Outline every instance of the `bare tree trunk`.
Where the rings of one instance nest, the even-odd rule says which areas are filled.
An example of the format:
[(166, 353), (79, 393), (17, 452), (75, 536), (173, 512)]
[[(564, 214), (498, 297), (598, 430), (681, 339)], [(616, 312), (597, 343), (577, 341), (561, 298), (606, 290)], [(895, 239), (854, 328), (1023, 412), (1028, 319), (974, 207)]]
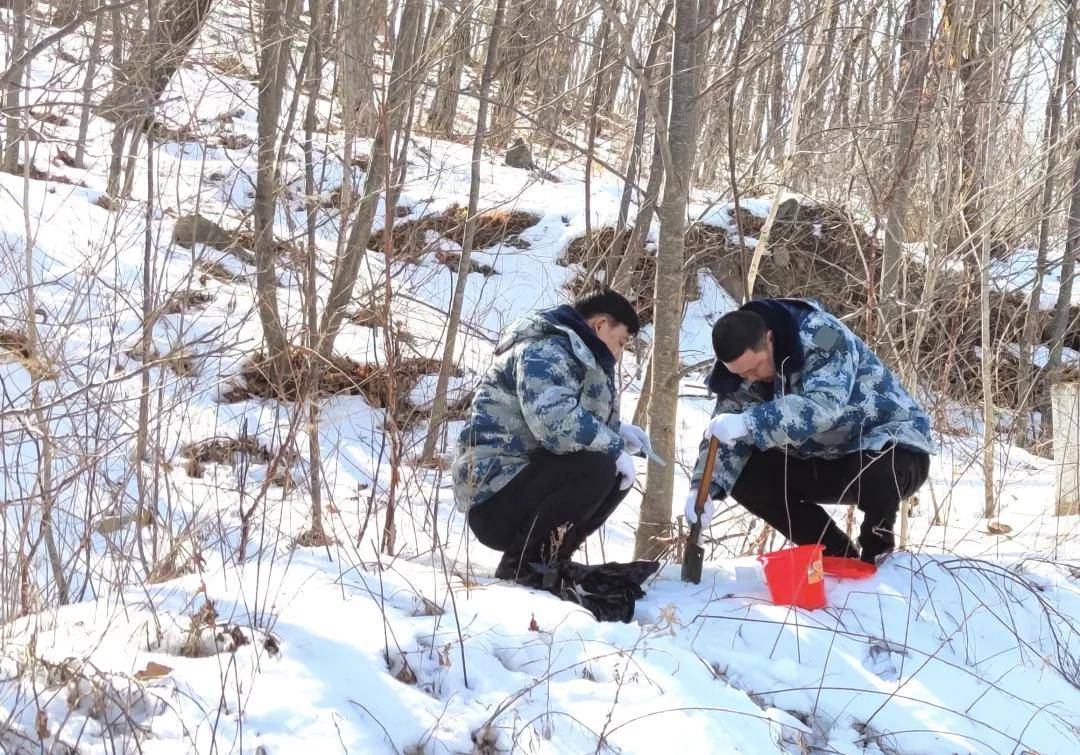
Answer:
[(520, 117), (517, 110), (526, 110), (523, 100), (528, 91), (536, 89), (537, 77), (538, 46), (540, 37), (548, 32), (540, 26), (548, 19), (551, 2), (534, 0), (512, 0), (504, 12), (507, 32), (502, 49), (496, 63), (495, 75), (499, 82), (498, 97), (492, 113), (491, 136), (497, 146), (504, 146)]
[[(394, 59), (395, 69), (400, 59), (407, 78), (406, 85), (407, 96), (403, 105), (408, 114), (402, 124), (400, 117), (392, 133), (387, 134), (387, 148), (382, 157), (386, 163), (383, 167), (383, 245), (388, 251), (393, 245), (393, 227), (398, 188), (405, 177), (406, 157), (414, 113), (415, 91), (422, 77), (424, 3), (417, 3), (412, 10), (412, 17), (406, 24), (409, 5), (404, 8)], [(390, 477), (387, 489), (387, 501), (381, 552), (392, 557), (396, 551), (396, 494), (400, 482), (404, 447), (397, 415), (397, 382), (391, 377), (388, 382), (384, 432), (389, 442), (390, 452), (388, 463)], [(400, 343), (393, 328), (391, 315), (393, 298), (392, 267), (388, 259), (383, 268), (383, 311), (387, 325), (382, 328), (385, 359), (384, 368), (390, 376), (396, 375), (401, 353)]]
[[(411, 94), (408, 99), (407, 113), (402, 126), (394, 137), (389, 181), (384, 198), (384, 205), (391, 210), (396, 208), (400, 195), (400, 189), (406, 179), (408, 164), (407, 156), (416, 117), (417, 98)], [(424, 21), (425, 7), (421, 6), (411, 49), (412, 71), (410, 75), (410, 93), (414, 93), (425, 80), (425, 66), (428, 38), (424, 31)], [(392, 221), (396, 217), (392, 212), (386, 216)], [(386, 248), (393, 246), (387, 236)]]
[[(804, 130), (821, 135), (824, 129), (824, 108), (826, 100), (831, 99), (827, 94), (827, 85), (833, 69), (837, 64), (834, 55), (835, 42), (842, 2), (829, 2), (825, 24), (824, 49), (817, 57), (817, 65), (812, 77), (814, 84), (814, 96), (810, 97), (804, 125)], [(905, 75), (902, 69), (901, 76)]]
[[(304, 48), (304, 52), (297, 68), (297, 83), (293, 90), (285, 117), (280, 129), (282, 136), (277, 147), (278, 151), (276, 159), (279, 164), (285, 162), (290, 144), (292, 140), (293, 127), (299, 110), (301, 98), (305, 87), (304, 78), (312, 63), (311, 58), (314, 46), (309, 32), (309, 38)], [(295, 21), (299, 22), (299, 11)]]
[[(147, 194), (144, 207), (143, 257), (142, 263), (140, 356), (143, 367), (140, 373), (140, 386), (138, 410), (138, 422), (132, 458), (138, 499), (135, 512), (136, 528), (135, 544), (145, 573), (150, 574), (155, 566), (157, 538), (156, 526), (152, 530), (152, 552), (150, 558), (146, 555), (142, 528), (143, 522), (149, 520), (156, 524), (158, 503), (157, 488), (147, 479), (146, 464), (155, 457), (150, 452), (151, 373), (149, 366), (155, 354), (153, 348), (153, 331), (156, 318), (154, 289), (156, 260), (153, 232), (154, 204), (154, 161), (152, 132), (147, 129)], [(157, 5), (151, 0), (147, 4), (149, 27), (148, 47), (152, 47), (155, 41)], [(146, 60), (146, 78), (152, 79), (157, 58), (150, 56)], [(152, 103), (146, 103), (145, 121), (152, 121), (154, 112)], [(132, 134), (132, 151), (137, 150), (138, 132)], [(129, 186), (125, 191), (125, 195), (131, 194)], [(133, 170), (129, 170), (128, 175), (133, 176)]]
[(1022, 356), (1018, 363), (1020, 369), (1018, 390), (1022, 402), (1019, 415), (1022, 421), (1017, 422), (1016, 433), (1021, 443), (1028, 439), (1028, 422), (1024, 420), (1026, 407), (1031, 405), (1035, 390), (1032, 366), (1034, 349), (1039, 339), (1038, 327), (1040, 306), (1046, 269), (1051, 215), (1055, 204), (1054, 189), (1057, 182), (1057, 168), (1061, 115), (1066, 83), (1073, 66), (1078, 8), (1072, 3), (1066, 13), (1060, 55), (1053, 86), (1046, 104), (1044, 135), (1045, 158), (1041, 196), (1039, 206), (1040, 213), (1033, 284), (1025, 317)]
[(339, 25), (341, 60), (339, 85), (343, 106), (343, 118), (347, 134), (369, 136), (377, 129), (377, 111), (375, 100), (374, 55), (375, 51), (376, 19), (376, 4), (368, 0), (343, 0), (340, 8)]
[(1060, 275), (1060, 287), (1050, 332), (1050, 354), (1047, 370), (1048, 380), (1052, 383), (1062, 363), (1063, 338), (1069, 327), (1069, 317), (1075, 280), (1077, 256), (1080, 251), (1080, 134), (1073, 138), (1072, 154), (1074, 161), (1072, 174), (1069, 185), (1069, 204), (1067, 219), (1066, 239)]
[(489, 37), (480, 87), (477, 119), (472, 148), (469, 203), (461, 254), (459, 261), (447, 327), (444, 350), (440, 367), (431, 415), (420, 463), (433, 464), (437, 442), (442, 426), (446, 419), (448, 382), (454, 363), (456, 340), (459, 327), (466, 285), (471, 268), (471, 257), (477, 225), (482, 152), (487, 126), (489, 95), (498, 48), (500, 32), (505, 11), (505, 0), (496, 0), (495, 12)]
[[(94, 33), (90, 48), (90, 53), (83, 82), (79, 128), (74, 159), (75, 164), (81, 167), (85, 167), (86, 140), (87, 140), (91, 110), (91, 102), (93, 91), (93, 83), (97, 72), (104, 30), (106, 22), (104, 16), (99, 14), (94, 20)], [(89, 12), (92, 0), (82, 0), (83, 13)]]
[(319, 356), (325, 359), (330, 355), (363, 258), (369, 241), (379, 198), (385, 181), (393, 138), (400, 130), (415, 89), (414, 54), (414, 42), (421, 12), (420, 0), (405, 0), (397, 36), (390, 79), (387, 89), (386, 102), (380, 117), (380, 125), (373, 143), (369, 167), (365, 177), (364, 193), (342, 254), (335, 267), (324, 313), (320, 325)]
[(900, 360), (888, 331), (894, 327), (898, 311), (896, 298), (900, 295), (899, 277), (902, 267), (903, 245), (905, 239), (904, 222), (909, 210), (910, 191), (921, 157), (921, 148), (917, 148), (916, 141), (920, 123), (922, 94), (929, 60), (929, 39), (932, 5), (930, 0), (909, 0), (901, 40), (900, 67), (900, 89), (895, 102), (895, 133), (892, 163), (894, 172), (891, 187), (886, 196), (886, 224), (881, 263), (881, 279), (878, 297), (882, 309), (878, 324), (880, 341), (888, 344), (893, 366), (898, 366)]
[(124, 186), (120, 195), (125, 198), (130, 198), (133, 188), (139, 150), (139, 145), (144, 133), (149, 133), (148, 127), (150, 120), (149, 116), (141, 122), (132, 130), (128, 144), (124, 174)]
[[(629, 289), (633, 276), (652, 225), (653, 218), (665, 175), (664, 146), (661, 129), (658, 125), (653, 142), (653, 150), (647, 183), (644, 196), (638, 210), (630, 237), (611, 283), (611, 288), (624, 293), (631, 293)], [(667, 71), (659, 83), (658, 120), (662, 121), (669, 118), (672, 81), (672, 76)]]
[(113, 12), (113, 40), (114, 86), (98, 109), (98, 114), (115, 123), (107, 193), (115, 197), (120, 190), (120, 175), (123, 165), (123, 148), (129, 134), (128, 163), (123, 194), (128, 196), (132, 184), (140, 134), (151, 126), (151, 115), (154, 103), (160, 98), (173, 74), (182, 64), (198, 36), (215, 0), (168, 0), (150, 21), (151, 28), (132, 45), (127, 60), (123, 59), (119, 49), (125, 39), (120, 9)]
[(581, 21), (575, 22), (579, 17), (578, 13), (580, 0), (562, 0), (557, 7), (550, 7), (550, 25), (560, 31), (553, 43), (542, 48), (541, 70), (546, 74), (541, 78), (537, 101), (542, 106), (537, 115), (537, 122), (541, 130), (557, 134), (564, 122), (563, 115), (569, 79), (580, 45), (574, 44), (578, 39), (578, 27)]
[[(988, 520), (997, 514), (994, 480), (996, 433), (996, 415), (994, 403), (994, 354), (997, 348), (991, 339), (990, 263), (991, 237), (990, 229), (982, 228), (979, 238), (980, 303), (981, 378), (982, 386), (984, 438), (983, 459), (984, 515)], [(990, 172), (997, 159), (996, 148), (1002, 111), (1000, 99), (1003, 89), (999, 73), (1001, 66), (992, 56), (1000, 56), (998, 41), (1000, 37), (1002, 3), (998, 0), (988, 0), (990, 5), (989, 19), (982, 35), (986, 56), (985, 63), (988, 73), (986, 80), (987, 100), (981, 109), (981, 174), (979, 184), (980, 189), (989, 185), (991, 180)], [(980, 198), (976, 205), (977, 218), (986, 214), (987, 200)]]
[(271, 383), (281, 386), (288, 369), (288, 340), (278, 311), (277, 292), (276, 250), (274, 240), (274, 223), (277, 206), (277, 142), (281, 100), (285, 89), (287, 68), (292, 46), (291, 30), (295, 24), (298, 0), (266, 0), (263, 6), (258, 101), (258, 158), (254, 208), (254, 221), (257, 301), (260, 320), (262, 325)]
[(980, 338), (982, 345), (980, 362), (982, 386), (984, 438), (983, 454), (984, 516), (989, 519), (995, 516), (996, 508), (994, 489), (995, 447), (996, 425), (994, 402), (994, 380), (993, 363), (995, 347), (991, 340), (990, 321), (991, 317), (990, 292), (991, 285), (990, 276), (990, 239), (988, 234), (983, 234), (980, 243)]
[[(782, 159), (784, 140), (781, 128), (783, 121), (783, 106), (787, 92), (786, 83), (785, 45), (774, 45), (774, 52), (771, 65), (769, 88), (770, 95), (766, 144), (770, 149), (770, 158), (775, 161)], [(775, 14), (771, 17), (774, 23), (781, 24), (786, 22), (791, 11), (791, 0), (780, 0), (778, 6), (773, 8)]]
[[(733, 212), (738, 244), (739, 279), (745, 281), (747, 272), (745, 237), (740, 202), (741, 193), (736, 173), (737, 140), (735, 134), (735, 99), (736, 87), (745, 48), (758, 23), (761, 3), (757, 0), (752, 0), (746, 10), (746, 15), (741, 26), (734, 50), (732, 68), (732, 79), (727, 91), (726, 137), (728, 178), (731, 190)], [(736, 296), (740, 296), (742, 292), (729, 292)]]
[[(44, 541), (59, 605), (69, 602), (69, 588), (59, 549), (56, 542), (52, 516), (56, 504), (53, 469), (55, 450), (49, 420), (49, 411), (43, 401), (41, 384), (45, 377), (31, 372), (31, 401), (35, 431), (31, 436), (37, 447), (37, 473), (35, 481), (37, 496), (30, 496), (30, 500), (40, 496), (40, 524), (38, 538), (31, 546), (26, 557), (23, 577), (24, 587), (30, 583), (29, 569), (39, 542)], [(16, 107), (7, 122), (9, 145), (15, 149), (15, 167), (18, 168), (18, 149), (24, 148), (22, 194), (26, 307), (25, 311), (28, 345), (33, 358), (42, 359), (44, 349), (37, 330), (38, 309), (36, 297), (35, 231), (31, 217), (30, 182), (31, 157), (28, 143), (13, 137), (25, 127), (25, 115)], [(15, 6), (16, 24), (22, 29), (16, 34), (26, 36), (26, 5), (18, 2)], [(26, 69), (19, 69), (19, 76), (13, 80), (16, 88), (16, 97), (28, 78)], [(29, 539), (30, 502), (27, 502), (22, 537)]]
[(449, 52), (440, 66), (436, 88), (427, 122), (428, 127), (434, 134), (452, 137), (457, 113), (462, 74), (469, 56), (472, 31), (470, 23), (469, 5), (468, 0), (460, 0), (455, 14)]
[[(318, 344), (318, 286), (317, 203), (309, 199), (306, 206), (307, 254), (307, 267), (305, 273), (305, 293), (306, 345), (309, 357), (308, 419), (311, 516), (310, 543), (315, 544), (326, 543), (326, 538), (322, 507), (322, 471), (319, 432), (319, 408), (321, 360), (314, 357)], [(317, 123), (317, 112), (322, 81), (324, 18), (322, 0), (309, 0), (309, 6), (311, 25), (307, 74), (309, 91), (304, 122), (305, 195), (310, 198), (316, 196), (313, 138)]]
[(635, 410), (632, 422), (640, 427), (647, 427), (648, 419), (648, 410), (650, 403), (652, 384), (652, 360), (650, 355), (648, 361), (642, 383), (642, 387)]
[(126, 121), (135, 122), (146, 117), (147, 103), (157, 102), (176, 70), (181, 66), (197, 39), (204, 23), (216, 0), (166, 0), (153, 22), (154, 28), (147, 37), (154, 40), (152, 44), (135, 44), (125, 64), (115, 72), (116, 78), (113, 87), (98, 110), (101, 115), (117, 123)]
[[(81, 0), (53, 0), (49, 3), (52, 12), (49, 21), (50, 26), (62, 26), (72, 21), (77, 17), (81, 10), (85, 10), (86, 6)], [(0, 2), (0, 8), (4, 4)]]
[[(591, 183), (597, 133), (599, 126), (598, 120), (608, 63), (607, 55), (611, 24), (610, 18), (605, 14), (595, 43), (599, 52), (597, 56), (597, 67), (593, 74), (593, 89), (589, 112), (584, 184), (585, 244), (590, 244), (592, 227)], [(615, 0), (615, 13), (618, 13), (619, 3)]]
[(987, 50), (982, 40), (985, 26), (986, 4), (993, 0), (974, 0), (970, 11), (957, 27), (957, 40), (954, 49), (961, 58), (956, 70), (962, 87), (960, 148), (961, 176), (960, 198), (962, 224), (956, 239), (962, 242), (962, 252), (965, 267), (970, 270), (978, 254), (979, 244), (976, 234), (990, 231), (983, 228), (979, 207), (980, 180), (983, 174), (980, 162), (982, 158), (979, 141), (979, 122), (980, 110), (987, 100), (986, 89), (990, 73)]
[[(16, 70), (8, 83), (4, 100), (5, 122), (5, 142), (1, 169), (10, 173), (16, 173), (18, 169), (21, 124), (20, 123), (20, 98), (23, 76), (21, 70)], [(12, 13), (13, 32), (10, 43), (11, 59), (17, 61), (22, 58), (26, 50), (28, 18), (26, 0), (13, 0), (11, 5)]]
[(858, 49), (859, 43), (865, 34), (862, 30), (856, 32), (843, 55), (843, 61), (837, 87), (838, 95), (834, 103), (834, 107), (829, 117), (829, 127), (833, 129), (846, 129), (849, 124), (850, 110), (849, 112), (851, 84), (855, 62), (854, 51)]
[[(662, 458), (675, 459), (675, 426), (680, 368), (679, 349), (683, 304), (684, 239), (690, 177), (695, 151), (696, 56), (697, 0), (676, 0), (672, 59), (670, 116), (667, 131), (669, 153), (671, 157), (660, 214), (661, 226), (657, 258), (652, 387), (649, 409), (649, 428), (655, 451)], [(654, 558), (662, 549), (661, 541), (670, 529), (674, 464), (662, 466), (649, 461), (648, 483), (641, 507), (640, 518), (635, 540), (635, 558)]]
[[(129, 126), (128, 119), (117, 119), (114, 126), (110, 146), (110, 158), (106, 194), (111, 197), (116, 197), (119, 192), (119, 183), (123, 160), (123, 147)], [(111, 63), (114, 71), (121, 71), (123, 64), (124, 34), (123, 14), (117, 9), (111, 12)]]
[[(633, 191), (637, 183), (647, 117), (648, 87), (653, 83), (652, 70), (655, 65), (662, 46), (662, 41), (673, 7), (673, 0), (666, 0), (659, 17), (651, 39), (645, 62), (645, 69), (642, 73), (644, 84), (639, 84), (635, 125), (635, 131), (631, 145), (631, 151), (620, 205), (616, 231), (620, 232), (626, 227)], [(615, 273), (618, 261), (614, 256), (610, 256), (604, 281), (611, 281)]]
[[(615, 115), (616, 102), (626, 60), (626, 56), (621, 53), (619, 36), (609, 32), (606, 37), (606, 43), (603, 56), (604, 84), (600, 91), (599, 111), (609, 118)], [(632, 27), (637, 25), (640, 19), (635, 15), (628, 18)], [(616, 11), (620, 7), (620, 3), (616, 1), (615, 5)], [(632, 7), (627, 9), (632, 12)]]
[(801, 118), (810, 85), (810, 74), (816, 63), (816, 55), (821, 52), (820, 38), (824, 31), (823, 24), (819, 23), (816, 28), (810, 35), (811, 43), (807, 54), (803, 61), (788, 129), (786, 146), (783, 151), (783, 156), (777, 188), (774, 193), (769, 212), (761, 231), (747, 270), (744, 301), (751, 299), (762, 258), (769, 246), (769, 238), (779, 208), (782, 189), (787, 183), (798, 148), (798, 143), (801, 132)]

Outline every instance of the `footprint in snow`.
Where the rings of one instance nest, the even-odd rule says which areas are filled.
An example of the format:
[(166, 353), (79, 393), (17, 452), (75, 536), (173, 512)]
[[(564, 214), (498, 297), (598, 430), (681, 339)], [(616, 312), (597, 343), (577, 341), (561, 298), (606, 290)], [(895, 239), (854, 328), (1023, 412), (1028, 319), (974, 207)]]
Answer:
[(863, 663), (864, 667), (869, 671), (885, 681), (897, 681), (899, 677), (899, 669), (902, 653), (883, 643), (874, 643), (869, 646), (866, 658)]

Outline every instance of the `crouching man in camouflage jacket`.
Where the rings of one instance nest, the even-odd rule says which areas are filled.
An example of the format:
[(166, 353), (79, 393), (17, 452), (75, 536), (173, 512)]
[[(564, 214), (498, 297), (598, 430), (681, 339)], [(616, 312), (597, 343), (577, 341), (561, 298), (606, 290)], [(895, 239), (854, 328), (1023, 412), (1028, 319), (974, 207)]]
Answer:
[(476, 389), (469, 416), (458, 438), (457, 454), (452, 468), (455, 496), (459, 509), (467, 512), (469, 527), (481, 543), (504, 554), (494, 576), (503, 579), (528, 579), (531, 564), (566, 559), (612, 514), (635, 480), (635, 467), (630, 454), (652, 449), (642, 429), (620, 422), (614, 370), (624, 347), (641, 325), (631, 303), (613, 291), (600, 291), (574, 303), (522, 317), (505, 332), (496, 347), (494, 362)]
[[(695, 522), (694, 501), (701, 479), (709, 436), (720, 440), (705, 516), (711, 521), (714, 500), (728, 495), (797, 544), (823, 543), (826, 555), (857, 557), (872, 563), (895, 547), (893, 530), (900, 502), (915, 492), (928, 477), (929, 455), (935, 451), (928, 417), (904, 389), (898, 380), (851, 330), (813, 301), (783, 299), (753, 301), (717, 320), (712, 335), (717, 360), (707, 384), (718, 400), (702, 445), (685, 508), (687, 520)], [(858, 549), (821, 506), (822, 502), (855, 504), (864, 514)]]

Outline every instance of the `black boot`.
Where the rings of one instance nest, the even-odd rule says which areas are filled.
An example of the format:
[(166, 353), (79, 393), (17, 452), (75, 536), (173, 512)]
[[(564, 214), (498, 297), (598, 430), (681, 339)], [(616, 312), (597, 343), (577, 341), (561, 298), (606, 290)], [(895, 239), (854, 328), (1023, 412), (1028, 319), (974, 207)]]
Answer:
[(513, 581), (528, 587), (538, 588), (542, 586), (542, 578), (529, 564), (524, 561), (520, 553), (512, 552), (505, 552), (495, 570), (494, 575), (496, 579)]

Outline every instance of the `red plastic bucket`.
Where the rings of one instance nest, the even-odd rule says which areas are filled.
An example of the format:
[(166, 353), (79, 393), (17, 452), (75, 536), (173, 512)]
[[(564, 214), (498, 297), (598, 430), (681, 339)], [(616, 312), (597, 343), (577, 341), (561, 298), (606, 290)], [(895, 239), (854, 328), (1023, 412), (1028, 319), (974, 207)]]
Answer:
[(777, 605), (791, 605), (809, 609), (821, 608), (826, 605), (824, 576), (822, 558), (824, 547), (820, 545), (804, 545), (764, 554), (758, 558), (763, 564), (765, 580), (770, 592), (772, 602)]

